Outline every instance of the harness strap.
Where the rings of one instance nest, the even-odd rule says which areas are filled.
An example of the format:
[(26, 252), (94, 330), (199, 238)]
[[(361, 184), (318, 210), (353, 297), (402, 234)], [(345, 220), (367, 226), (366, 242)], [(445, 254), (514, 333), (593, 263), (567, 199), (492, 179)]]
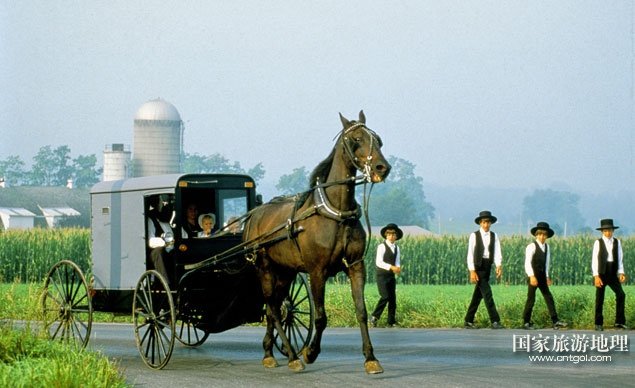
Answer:
[(314, 197), (315, 207), (318, 213), (326, 217), (337, 221), (342, 222), (349, 219), (359, 219), (361, 216), (361, 210), (359, 206), (357, 206), (353, 209), (348, 211), (342, 211), (335, 209), (328, 199), (322, 187), (319, 187), (319, 178), (317, 181), (318, 185), (314, 192)]

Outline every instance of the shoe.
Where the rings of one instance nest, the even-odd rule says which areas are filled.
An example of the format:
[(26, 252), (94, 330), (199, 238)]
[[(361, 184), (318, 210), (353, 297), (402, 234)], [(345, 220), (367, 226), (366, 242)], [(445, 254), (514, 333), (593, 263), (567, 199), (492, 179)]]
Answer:
[(466, 322), (468, 321), (464, 322), (464, 328), (467, 329), (477, 329), (477, 327), (471, 322)]
[(553, 323), (553, 329), (556, 330), (560, 329), (561, 328), (565, 328), (569, 325), (565, 322), (561, 321), (555, 321), (557, 322)]
[(369, 322), (372, 327), (376, 327), (377, 325), (377, 321), (379, 320), (375, 317), (373, 316), (372, 315), (369, 321)]
[(531, 323), (525, 323), (523, 326), (524, 329), (527, 330), (535, 330), (535, 326)]
[(595, 325), (595, 331), (602, 331), (604, 330), (602, 325)]
[(398, 323), (394, 322), (396, 323), (388, 324), (387, 327), (392, 328), (399, 328), (401, 327)]
[(498, 322), (493, 322), (491, 326), (492, 329), (504, 329), (504, 326)]
[(614, 327), (615, 329), (620, 330), (629, 330), (629, 328), (624, 324), (615, 324)]

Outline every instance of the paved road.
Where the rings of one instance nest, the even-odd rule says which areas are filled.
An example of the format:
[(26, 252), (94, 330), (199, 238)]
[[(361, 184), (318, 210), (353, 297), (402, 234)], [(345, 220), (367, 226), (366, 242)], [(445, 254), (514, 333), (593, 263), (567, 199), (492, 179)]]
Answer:
[[(176, 344), (170, 363), (161, 371), (152, 370), (144, 365), (135, 346), (132, 326), (121, 324), (94, 324), (90, 346), (117, 360), (130, 382), (137, 386), (182, 388), (187, 387), (319, 387), (330, 386), (355, 387), (466, 386), (501, 386), (528, 387), (545, 386), (578, 387), (619, 386), (635, 386), (635, 358), (631, 353), (635, 332), (604, 331), (601, 338), (597, 332), (540, 330), (529, 332), (519, 330), (405, 329), (372, 329), (371, 334), (376, 354), (385, 370), (384, 374), (368, 375), (364, 372), (359, 329), (328, 328), (324, 336), (321, 355), (316, 362), (299, 373), (290, 372), (281, 356), (277, 359), (283, 367), (265, 370), (260, 363), (262, 356), (261, 343), (264, 329), (260, 327), (241, 327), (211, 336), (201, 347), (193, 349)], [(607, 340), (607, 350), (612, 341), (628, 340), (628, 351), (616, 351), (616, 347), (605, 353), (574, 351), (556, 353), (552, 351), (520, 351), (524, 345), (520, 338), (528, 334), (535, 337), (529, 341), (532, 347), (539, 343), (536, 339), (548, 337), (547, 347), (552, 348), (554, 334), (562, 335), (560, 343), (572, 347), (575, 341), (591, 346), (593, 337)], [(611, 361), (574, 363), (574, 357), (569, 357), (569, 361), (530, 361), (528, 357), (541, 355), (589, 357), (600, 355), (611, 355)], [(514, 342), (518, 348), (514, 351)]]

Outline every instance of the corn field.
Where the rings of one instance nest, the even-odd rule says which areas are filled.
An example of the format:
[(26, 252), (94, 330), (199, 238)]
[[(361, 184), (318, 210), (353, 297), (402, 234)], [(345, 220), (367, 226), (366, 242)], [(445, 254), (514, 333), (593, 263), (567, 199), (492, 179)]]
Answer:
[[(75, 262), (85, 273), (89, 273), (91, 268), (91, 234), (89, 229), (72, 228), (68, 229), (36, 229), (27, 230), (12, 230), (0, 232), (0, 282), (33, 282), (41, 281), (52, 266), (61, 259), (69, 259)], [(405, 237), (398, 242), (401, 251), (402, 265), (402, 272), (398, 279), (401, 284), (439, 284), (459, 285), (468, 283), (468, 275), (466, 263), (468, 236), (418, 237)], [(548, 240), (551, 251), (550, 275), (555, 284), (566, 285), (591, 284), (591, 255), (593, 243), (599, 236), (576, 236), (565, 238), (553, 238)], [(533, 241), (530, 237), (504, 236), (500, 238), (503, 257), (503, 284), (520, 285), (526, 284), (526, 277), (524, 271), (524, 254), (526, 245)], [(628, 275), (635, 276), (635, 237), (621, 238), (623, 249), (625, 270)], [(375, 268), (374, 261), (377, 245), (383, 241), (378, 238), (372, 238), (365, 260), (367, 271), (367, 282), (375, 283)], [(335, 282), (346, 282), (345, 274), (340, 274), (336, 277)], [(627, 284), (635, 284), (629, 277)]]
[[(445, 284), (456, 285), (469, 283), (466, 260), (468, 241), (468, 235), (463, 236), (421, 237), (405, 237), (396, 243), (401, 248), (401, 261), (402, 271), (397, 282), (405, 284)], [(553, 238), (548, 240), (551, 252), (550, 276), (555, 284), (570, 285), (592, 284), (591, 259), (593, 244), (598, 237), (592, 236), (576, 236), (565, 238)], [(526, 285), (526, 275), (524, 271), (525, 247), (534, 240), (530, 237), (504, 236), (500, 238), (503, 258), (503, 272), (502, 283), (512, 285)], [(635, 237), (620, 238), (623, 248), (625, 272), (635, 276)], [(365, 258), (368, 282), (375, 283), (375, 260), (376, 248), (383, 240), (372, 238)], [(492, 270), (492, 279), (496, 278)], [(344, 279), (339, 275), (338, 280)], [(628, 279), (627, 284), (633, 283)]]
[(89, 229), (79, 228), (57, 229), (44, 229), (37, 228), (26, 230), (9, 230), (0, 232), (0, 282), (38, 282), (44, 279), (50, 268), (60, 260), (69, 259), (76, 263), (83, 271), (89, 272), (91, 265), (91, 234)]

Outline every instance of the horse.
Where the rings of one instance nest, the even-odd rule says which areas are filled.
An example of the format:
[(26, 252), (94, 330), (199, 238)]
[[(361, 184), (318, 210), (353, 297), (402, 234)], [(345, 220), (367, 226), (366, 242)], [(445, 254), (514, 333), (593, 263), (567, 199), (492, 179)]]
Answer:
[[(274, 234), (288, 234), (287, 238), (279, 238), (276, 243), (269, 245), (264, 244), (253, 253), (252, 261), (256, 264), (265, 302), (267, 329), (263, 340), (264, 356), (262, 363), (267, 368), (277, 367), (278, 363), (273, 356), (274, 327), (287, 351), (289, 369), (300, 372), (304, 367), (281, 326), (281, 304), (298, 272), (308, 273), (310, 281), (310, 290), (315, 306), (315, 334), (308, 347), (300, 350), (305, 363), (310, 364), (316, 360), (321, 350), (320, 345), (323, 332), (328, 324), (324, 305), (326, 280), (344, 270), (350, 280), (357, 321), (361, 331), (365, 371), (370, 374), (383, 373), (383, 368), (375, 357), (368, 330), (367, 312), (364, 297), (365, 276), (364, 253), (366, 246), (366, 233), (360, 221), (362, 211), (355, 199), (355, 186), (363, 181), (372, 184), (384, 181), (392, 168), (381, 152), (382, 142), (379, 136), (367, 127), (364, 113), (360, 110), (358, 120), (347, 120), (340, 112), (340, 117), (343, 127), (329, 156), (314, 169), (310, 177), (310, 190), (282, 200), (274, 199), (252, 210), (245, 222), (243, 241), (253, 241), (264, 235), (271, 236), (270, 230), (278, 230)], [(356, 171), (360, 171), (364, 176), (356, 177)], [(279, 225), (287, 224), (282, 230)]]

